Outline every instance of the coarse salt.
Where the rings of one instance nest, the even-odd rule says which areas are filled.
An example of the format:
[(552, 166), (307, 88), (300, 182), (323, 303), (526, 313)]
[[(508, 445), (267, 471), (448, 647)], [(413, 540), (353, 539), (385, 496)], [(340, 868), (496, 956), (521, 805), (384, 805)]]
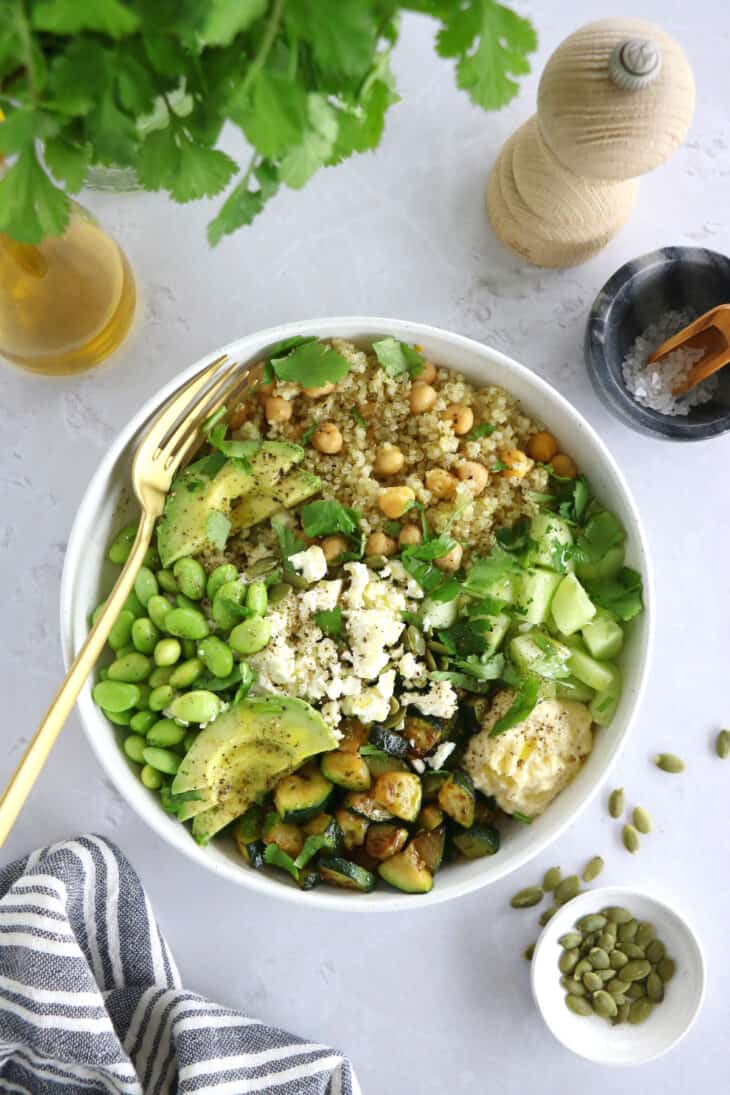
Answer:
[(663, 342), (696, 318), (691, 311), (672, 310), (665, 313), (658, 321), (646, 328), (634, 342), (622, 365), (623, 378), (629, 392), (637, 403), (666, 415), (687, 415), (691, 409), (712, 399), (717, 389), (719, 377), (712, 376), (701, 382), (686, 393), (679, 395), (673, 395), (673, 388), (686, 379), (694, 364), (704, 356), (704, 350), (680, 346), (653, 365), (646, 365), (650, 354)]

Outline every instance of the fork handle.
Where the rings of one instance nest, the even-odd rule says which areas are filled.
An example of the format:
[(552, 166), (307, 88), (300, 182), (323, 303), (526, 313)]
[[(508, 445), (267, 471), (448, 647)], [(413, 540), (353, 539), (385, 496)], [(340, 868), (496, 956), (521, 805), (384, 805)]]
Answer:
[(130, 554), (102, 611), (68, 671), (65, 678), (38, 727), (0, 799), (0, 847), (4, 843), (53, 745), (73, 707), (82, 688), (102, 652), (111, 629), (134, 584), (135, 578), (151, 540), (156, 518), (144, 512)]

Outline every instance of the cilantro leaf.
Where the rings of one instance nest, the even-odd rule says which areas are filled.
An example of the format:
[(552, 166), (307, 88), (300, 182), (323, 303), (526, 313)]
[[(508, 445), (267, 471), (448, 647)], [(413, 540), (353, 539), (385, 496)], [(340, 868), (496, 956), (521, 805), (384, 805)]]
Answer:
[(344, 4), (339, 0), (286, 0), (285, 22), (295, 37), (307, 41), (311, 46), (317, 65), (328, 74), (340, 73), (353, 78), (363, 77), (370, 64), (377, 31), (376, 13), (375, 6), (367, 0), (348, 0)]
[(234, 439), (226, 440), (227, 426), (225, 422), (219, 421), (209, 424), (204, 430), (209, 444), (229, 459), (241, 461), (246, 466), (250, 457), (260, 450), (262, 441), (253, 439), (238, 440)]
[(0, 230), (12, 231), (13, 238), (22, 243), (39, 244), (45, 236), (62, 236), (68, 223), (70, 213), (69, 200), (63, 192), (54, 186), (39, 163), (34, 147), (30, 145), (21, 151), (14, 163), (0, 180)]
[(306, 184), (317, 169), (325, 164), (331, 156), (338, 133), (338, 124), (336, 112), (325, 96), (311, 91), (307, 96), (307, 125), (299, 142), (291, 147), (282, 158), (279, 167), (279, 175), (282, 182), (294, 189), (300, 189)]
[(307, 96), (305, 90), (298, 84), (292, 82), (285, 74), (265, 69), (259, 74), (251, 94), (246, 93), (246, 99), (241, 105), (235, 97), (231, 104), (231, 116), (240, 126), (250, 144), (264, 157), (274, 157), (302, 140), (307, 122)]
[(429, 672), (429, 679), (433, 681), (448, 681), (456, 687), (475, 694), (487, 694), (492, 688), (490, 681), (481, 681), (466, 673), (454, 671), (443, 671), (442, 670)]
[(231, 523), (224, 513), (214, 510), (207, 515), (206, 522), (206, 538), (218, 551), (222, 551), (226, 544), (231, 527)]
[(530, 519), (523, 515), (510, 527), (502, 528), (495, 530), (495, 536), (499, 544), (505, 551), (518, 553), (529, 547), (532, 541), (529, 536)]
[(387, 337), (372, 343), (372, 348), (380, 364), (389, 376), (394, 377), (407, 373), (414, 379), (423, 371), (424, 363), (423, 355), (407, 344), (392, 337)]
[(476, 679), (486, 681), (494, 680), (500, 678), (504, 663), (504, 654), (496, 654), (486, 658), (470, 657), (463, 660), (456, 660), (454, 663), (456, 667)]
[(495, 737), (517, 725), (526, 719), (534, 709), (538, 701), (539, 689), (539, 681), (537, 677), (530, 675), (521, 681), (515, 691), (515, 697), (508, 711), (496, 721), (489, 734), (490, 737)]
[(612, 613), (623, 621), (628, 621), (640, 613), (643, 608), (642, 592), (643, 586), (641, 575), (635, 570), (629, 567), (623, 567), (614, 578), (587, 580), (583, 583), (587, 592), (594, 604)]
[(226, 235), (233, 233), (236, 229), (250, 224), (262, 211), (267, 202), (275, 195), (279, 187), (278, 170), (266, 160), (254, 167), (253, 176), (258, 183), (258, 188), (251, 191), (249, 178), (245, 177), (231, 192), (216, 216), (208, 226), (208, 238), (211, 246), (215, 246)]
[(320, 387), (328, 383), (336, 383), (346, 375), (349, 369), (349, 362), (329, 346), (316, 340), (302, 343), (294, 347), (286, 356), (270, 358), (275, 375), (280, 380), (297, 383), (304, 387)]
[(295, 534), (291, 526), (283, 516), (273, 516), (271, 520), (271, 524), (277, 537), (279, 548), (285, 571), (290, 572), (294, 569), (289, 560), (291, 556), (303, 550), (304, 546), (302, 542)]
[(326, 635), (336, 636), (342, 633), (342, 613), (341, 608), (337, 607), (331, 610), (320, 610), (314, 613), (315, 622)]
[(610, 549), (624, 543), (625, 533), (622, 525), (615, 515), (607, 511), (602, 511), (593, 515), (587, 523), (577, 543), (583, 559), (591, 563), (598, 563)]
[[(353, 406), (350, 413), (356, 424), (362, 428), (367, 430), (367, 424), (362, 414), (357, 406)], [(398, 533), (394, 534), (398, 536)]]
[(139, 25), (139, 16), (128, 7), (116, 0), (40, 0), (32, 6), (32, 23), (35, 29), (61, 35), (70, 35), (85, 30), (98, 32), (117, 39), (134, 32)]
[(246, 29), (266, 12), (267, 0), (211, 0), (199, 33), (202, 41), (214, 46), (229, 46), (237, 35)]
[(299, 871), (295, 864), (294, 860), (275, 843), (270, 843), (265, 846), (264, 855), (264, 859), (267, 864), (279, 867), (288, 872), (296, 882), (299, 878)]
[(343, 506), (338, 502), (330, 500), (318, 500), (304, 504), (300, 512), (300, 518), (305, 535), (310, 538), (337, 533), (341, 533), (347, 536), (354, 537), (359, 534), (360, 515), (357, 511)]
[(464, 440), (469, 441), (477, 440), (485, 436), (489, 436), (494, 432), (496, 428), (493, 424), (487, 422), (483, 422), (473, 426), (471, 430), (465, 435)]
[(416, 545), (410, 545), (404, 548), (401, 553), (401, 560), (408, 558), (426, 561), (431, 561), (446, 555), (455, 545), (455, 541), (447, 536), (442, 535), (437, 537)]
[(91, 160), (91, 146), (86, 142), (79, 144), (73, 143), (62, 136), (46, 140), (44, 147), (44, 157), (47, 165), (53, 174), (66, 188), (71, 193), (76, 193), (83, 187), (88, 167)]
[(464, 591), (475, 597), (484, 597), (494, 585), (506, 577), (520, 572), (522, 568), (516, 558), (498, 546), (489, 555), (475, 561), (468, 569), (463, 585)]
[(162, 129), (154, 131), (147, 136), (140, 148), (137, 160), (137, 169), (140, 179), (148, 189), (167, 188), (178, 203), (216, 195), (225, 187), (237, 169), (235, 162), (223, 152), (198, 144), (191, 139), (182, 126), (176, 123), (171, 123)]

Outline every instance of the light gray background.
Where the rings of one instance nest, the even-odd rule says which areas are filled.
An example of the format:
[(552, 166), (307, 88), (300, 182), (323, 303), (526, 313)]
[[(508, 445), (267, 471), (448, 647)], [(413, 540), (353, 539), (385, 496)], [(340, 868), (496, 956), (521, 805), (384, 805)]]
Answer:
[[(623, 261), (665, 243), (697, 244), (728, 251), (730, 244), (728, 117), (730, 15), (721, 0), (639, 0), (630, 12), (662, 23), (686, 48), (698, 81), (697, 115), (687, 141), (671, 162), (643, 181), (637, 209), (619, 237), (598, 257), (578, 269), (554, 272), (528, 268), (496, 244), (483, 211), (484, 180), (502, 140), (533, 111), (537, 74), (525, 79), (519, 99), (498, 115), (479, 112), (453, 85), (451, 66), (432, 54), (432, 25), (420, 18), (407, 19), (395, 61), (403, 101), (392, 110), (379, 152), (320, 173), (302, 193), (283, 192), (256, 223), (210, 253), (203, 232), (213, 206), (176, 207), (161, 195), (83, 196), (125, 247), (138, 279), (140, 305), (133, 336), (109, 364), (79, 379), (40, 379), (0, 365), (0, 550), (5, 594), (0, 626), (4, 689), (1, 776), (4, 782), (62, 674), (56, 610), (65, 542), (81, 495), (105, 447), (137, 406), (180, 368), (233, 337), (273, 323), (318, 315), (377, 314), (424, 320), (480, 339), (524, 362), (562, 391), (593, 423), (618, 459), (635, 493), (646, 524), (656, 569), (658, 638), (648, 693), (616, 775), (631, 799), (651, 808), (657, 828), (634, 859), (624, 851), (601, 796), (556, 846), (517, 876), (455, 903), (383, 917), (335, 916), (265, 900), (214, 878), (170, 851), (129, 811), (103, 776), (73, 716), (3, 852), (4, 859), (79, 831), (96, 830), (116, 839), (137, 866), (190, 987), (350, 1053), (369, 1095), (542, 1091), (645, 1092), (721, 1091), (730, 1083), (726, 1014), (730, 982), (728, 957), (727, 810), (730, 770), (711, 754), (714, 732), (730, 719), (728, 679), (728, 438), (684, 447), (640, 438), (612, 419), (594, 397), (583, 366), (581, 344), (587, 310), (597, 290)], [(709, 961), (709, 987), (703, 1014), (683, 1044), (666, 1059), (618, 1075), (574, 1058), (553, 1041), (532, 1006), (521, 949), (535, 936), (534, 914), (509, 910), (508, 897), (555, 862), (573, 870), (598, 851), (607, 859), (606, 882), (650, 885), (688, 914), (701, 932)], [(608, 14), (600, 0), (532, 5), (542, 41), (535, 74), (558, 42), (582, 22)], [(656, 750), (675, 750), (689, 761), (684, 777), (663, 776), (649, 762)]]

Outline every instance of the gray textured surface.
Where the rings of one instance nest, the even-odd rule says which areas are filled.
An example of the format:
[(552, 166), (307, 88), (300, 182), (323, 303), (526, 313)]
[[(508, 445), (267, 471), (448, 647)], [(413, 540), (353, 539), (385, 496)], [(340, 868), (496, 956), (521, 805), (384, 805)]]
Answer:
[[(104, 780), (73, 718), (3, 853), (4, 857), (89, 828), (118, 840), (143, 877), (190, 987), (308, 1035), (337, 1043), (354, 1057), (366, 1092), (381, 1095), (463, 1093), (492, 1087), (513, 1095), (535, 1086), (548, 1095), (589, 1086), (594, 1095), (615, 1091), (617, 1076), (574, 1059), (554, 1042), (532, 1008), (522, 947), (534, 937), (534, 915), (508, 910), (507, 897), (555, 862), (574, 868), (597, 851), (605, 855), (607, 883), (648, 883), (694, 918), (706, 946), (710, 968), (708, 1001), (695, 1029), (672, 1057), (621, 1076), (623, 1091), (683, 1094), (695, 1086), (718, 1092), (730, 1084), (730, 1062), (720, 1051), (730, 979), (726, 942), (730, 895), (724, 877), (729, 769), (712, 757), (711, 738), (730, 717), (727, 682), (728, 439), (688, 446), (662, 444), (630, 433), (596, 402), (580, 359), (583, 327), (592, 296), (625, 259), (670, 242), (730, 249), (728, 122), (730, 18), (717, 0), (684, 5), (643, 0), (633, 13), (660, 21), (685, 45), (698, 78), (698, 112), (687, 142), (670, 163), (644, 180), (633, 218), (609, 248), (585, 266), (559, 273), (527, 268), (495, 244), (483, 212), (484, 178), (501, 142), (532, 110), (537, 77), (528, 78), (518, 101), (499, 115), (484, 116), (454, 89), (449, 65), (431, 58), (429, 24), (413, 19), (396, 57), (403, 102), (392, 111), (380, 152), (319, 175), (302, 194), (283, 193), (257, 224), (209, 253), (204, 241), (205, 205), (177, 209), (158, 196), (85, 198), (123, 243), (138, 277), (141, 301), (134, 334), (113, 362), (77, 380), (40, 380), (3, 366), (0, 372), (0, 559), (6, 590), (0, 635), (5, 692), (2, 778), (9, 771), (61, 675), (56, 603), (65, 541), (81, 493), (107, 443), (136, 406), (182, 365), (245, 330), (306, 316), (359, 312), (417, 318), (482, 339), (524, 361), (566, 394), (593, 423), (621, 462), (645, 519), (657, 569), (658, 639), (648, 695), (617, 773), (630, 801), (650, 807), (657, 827), (636, 858), (627, 856), (600, 800), (547, 855), (512, 880), (447, 906), (369, 920), (272, 905), (212, 878), (174, 855), (142, 827)], [(536, 8), (544, 62), (550, 49), (580, 22), (607, 14), (597, 0)], [(679, 751), (689, 762), (684, 777), (664, 777), (648, 761), (657, 750)]]

